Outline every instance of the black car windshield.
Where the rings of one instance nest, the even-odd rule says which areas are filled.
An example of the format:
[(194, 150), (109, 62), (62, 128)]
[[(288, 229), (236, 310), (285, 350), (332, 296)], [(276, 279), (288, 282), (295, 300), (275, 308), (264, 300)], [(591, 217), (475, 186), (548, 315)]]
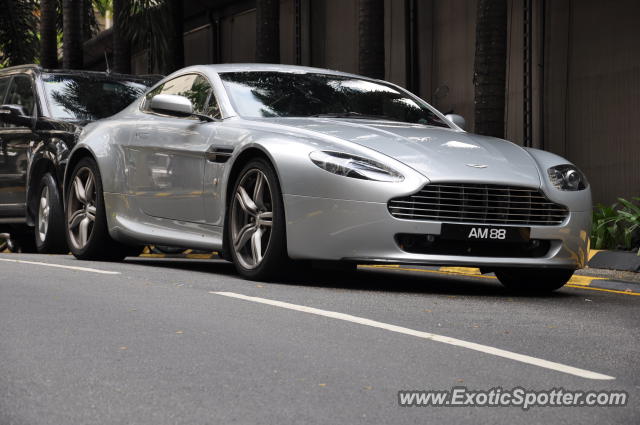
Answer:
[(141, 79), (130, 80), (99, 75), (85, 74), (74, 75), (66, 74), (47, 74), (43, 76), (44, 86), (52, 117), (56, 119), (74, 121), (92, 121), (108, 117), (117, 113), (139, 98), (154, 81)]
[(444, 127), (450, 127), (430, 109), (410, 96), (394, 87), (380, 82), (346, 76), (316, 73), (296, 73), (265, 71), (250, 71), (246, 72), (225, 72), (219, 74), (234, 107), (240, 116), (250, 118), (275, 117), (316, 117), (362, 119), (380, 119)]

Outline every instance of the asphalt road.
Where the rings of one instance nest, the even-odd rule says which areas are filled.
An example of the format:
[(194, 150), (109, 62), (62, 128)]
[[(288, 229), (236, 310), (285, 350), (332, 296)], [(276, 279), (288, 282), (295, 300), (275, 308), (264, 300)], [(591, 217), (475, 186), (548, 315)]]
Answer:
[[(549, 296), (512, 296), (493, 279), (386, 270), (362, 270), (354, 275), (317, 273), (277, 283), (258, 283), (238, 278), (230, 264), (214, 260), (130, 259), (123, 263), (80, 262), (69, 256), (2, 254), (0, 258), (0, 425), (145, 424), (424, 424), (428, 423), (521, 424), (628, 424), (640, 422), (640, 297), (579, 288), (565, 288)], [(401, 407), (398, 403), (398, 390), (446, 390), (462, 386), (478, 390), (522, 388), (529, 390), (626, 390), (630, 399), (625, 407), (534, 407), (525, 411), (517, 407)]]

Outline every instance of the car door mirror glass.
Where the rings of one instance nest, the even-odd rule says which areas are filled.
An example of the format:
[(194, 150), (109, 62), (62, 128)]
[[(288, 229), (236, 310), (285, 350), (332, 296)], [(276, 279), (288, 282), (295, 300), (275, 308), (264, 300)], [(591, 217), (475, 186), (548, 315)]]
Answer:
[(466, 124), (466, 120), (462, 116), (455, 114), (448, 114), (444, 117), (448, 120), (463, 130), (465, 130)]
[(163, 94), (159, 94), (152, 97), (149, 105), (149, 109), (155, 112), (168, 115), (180, 117), (187, 117), (193, 115), (193, 104), (188, 98), (179, 95)]

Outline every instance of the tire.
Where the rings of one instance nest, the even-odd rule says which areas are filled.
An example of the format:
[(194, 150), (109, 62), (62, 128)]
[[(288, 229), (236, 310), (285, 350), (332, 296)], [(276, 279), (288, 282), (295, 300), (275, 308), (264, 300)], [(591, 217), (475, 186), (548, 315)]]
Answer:
[[(122, 261), (126, 256), (137, 255), (142, 251), (142, 247), (123, 245), (110, 237), (108, 230), (101, 177), (97, 164), (92, 158), (87, 157), (80, 160), (73, 170), (66, 192), (65, 225), (65, 234), (69, 248), (74, 256), (81, 260), (114, 261)], [(89, 181), (91, 175), (91, 184)]]
[(514, 268), (510, 269), (501, 269), (494, 271), (502, 285), (514, 292), (536, 294), (542, 294), (551, 292), (560, 288), (566, 284), (574, 273), (574, 269), (519, 269)]
[(50, 173), (46, 173), (42, 178), (38, 187), (38, 201), (35, 220), (36, 225), (35, 232), (35, 243), (38, 252), (50, 254), (65, 254), (69, 252), (67, 245), (65, 234), (64, 212), (56, 181)]
[[(232, 195), (228, 207), (227, 232), (231, 259), (240, 275), (246, 278), (254, 280), (267, 280), (275, 278), (285, 269), (289, 261), (287, 254), (284, 206), (281, 192), (275, 171), (269, 163), (263, 159), (254, 159), (247, 164), (239, 174), (233, 185)], [(256, 186), (260, 180), (262, 191), (257, 191)], [(241, 187), (249, 199), (241, 195)]]
[(37, 253), (35, 237), (33, 228), (23, 225), (25, 226), (17, 226), (11, 229), (10, 235), (10, 239), (8, 242), (9, 249), (15, 253)]
[(10, 244), (10, 251), (17, 253), (38, 253), (36, 246), (34, 234), (24, 234), (22, 235), (12, 236)]

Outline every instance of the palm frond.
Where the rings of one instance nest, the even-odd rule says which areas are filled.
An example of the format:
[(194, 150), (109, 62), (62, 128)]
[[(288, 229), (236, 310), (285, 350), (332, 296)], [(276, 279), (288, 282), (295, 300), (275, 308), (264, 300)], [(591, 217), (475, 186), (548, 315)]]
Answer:
[(96, 10), (103, 16), (104, 16), (108, 13), (106, 12), (111, 12), (113, 11), (113, 7), (112, 0), (93, 0), (93, 5)]
[(150, 63), (152, 67), (157, 67), (163, 70), (169, 61), (170, 30), (172, 21), (167, 0), (131, 0), (129, 10), (125, 12), (123, 16), (113, 17), (116, 19), (122, 19), (123, 27), (126, 28), (126, 35), (131, 41), (133, 45), (148, 49)]
[(38, 20), (37, 16), (38, 4), (37, 0), (0, 0), (0, 50), (0, 68), (2, 67), (35, 62), (38, 56), (39, 50), (38, 27)]

